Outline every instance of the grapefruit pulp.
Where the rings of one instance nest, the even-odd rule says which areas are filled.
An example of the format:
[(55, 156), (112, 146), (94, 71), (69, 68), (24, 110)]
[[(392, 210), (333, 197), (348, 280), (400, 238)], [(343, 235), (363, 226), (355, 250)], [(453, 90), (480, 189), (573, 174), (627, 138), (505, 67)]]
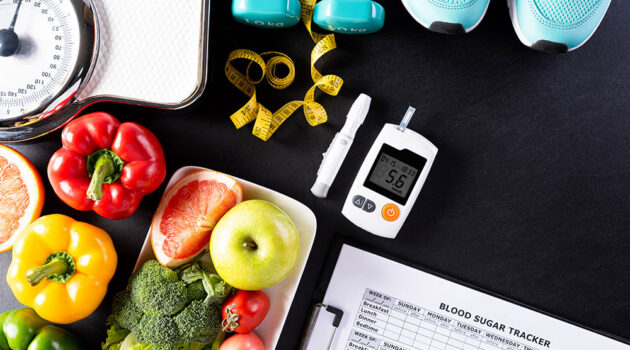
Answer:
[(0, 144), (0, 253), (10, 250), (17, 235), (30, 223), (40, 215), (44, 200), (44, 189), (40, 175), (30, 161), (21, 154), (9, 147)]
[(242, 201), (243, 196), (241, 187), (236, 180), (225, 174), (210, 170), (201, 170), (185, 176), (175, 183), (164, 195), (154, 215), (151, 226), (151, 238), (153, 250), (158, 261), (164, 266), (173, 267), (180, 266), (192, 260), (207, 249), (212, 231), (219, 220), (227, 211)]

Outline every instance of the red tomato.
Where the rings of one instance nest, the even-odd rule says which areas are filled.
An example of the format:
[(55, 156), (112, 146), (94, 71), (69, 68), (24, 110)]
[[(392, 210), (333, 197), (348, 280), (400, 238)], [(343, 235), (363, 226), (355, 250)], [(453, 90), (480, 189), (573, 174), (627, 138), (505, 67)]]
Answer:
[(245, 334), (236, 334), (230, 337), (225, 341), (221, 345), (219, 350), (266, 350), (263, 341), (255, 334), (250, 332)]
[(268, 297), (263, 291), (244, 291), (242, 290), (237, 292), (225, 301), (222, 308), (223, 326), (223, 330), (227, 332), (234, 332), (243, 334), (248, 333), (255, 329), (264, 319), (267, 314), (270, 307), (270, 302)]

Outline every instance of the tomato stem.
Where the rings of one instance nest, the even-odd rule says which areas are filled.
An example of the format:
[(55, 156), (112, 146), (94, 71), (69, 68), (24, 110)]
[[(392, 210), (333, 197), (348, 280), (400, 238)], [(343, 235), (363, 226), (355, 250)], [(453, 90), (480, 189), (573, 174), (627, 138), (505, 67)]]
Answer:
[(238, 314), (233, 312), (232, 309), (236, 306), (234, 305), (230, 305), (226, 307), (226, 318), (222, 320), (222, 331), (225, 332), (232, 332), (239, 327), (238, 321), (239, 317), (239, 315)]
[(43, 265), (42, 266), (29, 269), (26, 273), (26, 278), (30, 285), (34, 286), (40, 283), (43, 279), (47, 279), (53, 281), (61, 283), (67, 282), (74, 273), (76, 269), (74, 259), (66, 252), (57, 252), (48, 256)]

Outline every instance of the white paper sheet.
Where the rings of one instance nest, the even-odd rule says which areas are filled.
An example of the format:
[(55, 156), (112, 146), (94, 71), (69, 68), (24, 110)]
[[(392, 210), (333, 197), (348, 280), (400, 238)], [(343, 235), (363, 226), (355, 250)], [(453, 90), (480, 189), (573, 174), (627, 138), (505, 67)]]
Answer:
[[(344, 244), (323, 302), (342, 309), (345, 315), (334, 337), (331, 349), (350, 350), (517, 350), (628, 350), (630, 346), (601, 335), (517, 305)], [(325, 324), (330, 328), (330, 315), (322, 310), (308, 350), (326, 350), (329, 339)]]

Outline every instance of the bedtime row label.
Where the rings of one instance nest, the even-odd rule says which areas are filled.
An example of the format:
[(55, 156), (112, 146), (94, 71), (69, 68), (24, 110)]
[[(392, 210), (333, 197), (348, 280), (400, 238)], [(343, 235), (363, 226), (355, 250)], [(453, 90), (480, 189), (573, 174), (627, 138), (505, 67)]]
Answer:
[(531, 346), (479, 328), (444, 315), (370, 289), (366, 289), (346, 345), (346, 350), (540, 350)]

